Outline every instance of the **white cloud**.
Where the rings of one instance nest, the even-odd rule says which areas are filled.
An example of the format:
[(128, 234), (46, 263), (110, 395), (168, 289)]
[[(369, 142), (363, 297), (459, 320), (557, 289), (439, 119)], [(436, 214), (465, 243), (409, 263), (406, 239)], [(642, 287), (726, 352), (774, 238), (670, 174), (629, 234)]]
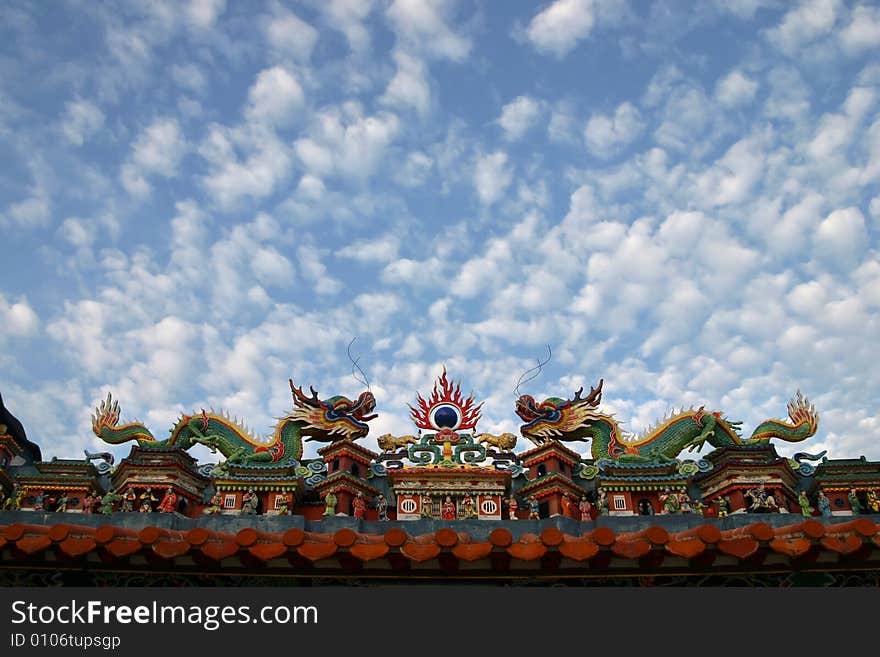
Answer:
[(762, 178), (765, 156), (764, 149), (768, 143), (772, 142), (772, 134), (764, 133), (747, 137), (737, 142), (709, 169), (697, 177), (696, 184), (698, 192), (713, 205), (723, 205), (744, 202), (754, 186)]
[(839, 6), (838, 0), (808, 0), (796, 8), (788, 11), (778, 26), (768, 31), (768, 37), (772, 43), (787, 54), (792, 55), (809, 42), (829, 33), (832, 29), (837, 19), (837, 13)]
[(0, 292), (0, 324), (4, 328), (0, 333), (1, 338), (4, 334), (19, 337), (31, 337), (37, 335), (39, 331), (40, 321), (38, 316), (25, 297), (13, 303), (8, 302), (4, 295)]
[(371, 176), (384, 156), (386, 150), (400, 130), (400, 121), (396, 115), (384, 112), (371, 116), (364, 116), (361, 105), (351, 102), (338, 106), (328, 107), (317, 113), (307, 136), (296, 139), (294, 149), (301, 162), (310, 173), (319, 177), (332, 173), (356, 179), (364, 179)]
[(584, 136), (588, 149), (595, 155), (602, 157), (608, 157), (622, 147), (634, 140), (644, 130), (644, 124), (637, 108), (629, 102), (625, 102), (617, 107), (613, 116), (597, 113), (592, 115), (588, 121), (584, 130)]
[(171, 67), (171, 75), (175, 82), (182, 87), (194, 92), (201, 92), (207, 87), (207, 81), (203, 72), (196, 64), (189, 63), (187, 64), (176, 64)]
[(209, 164), (209, 173), (202, 178), (202, 183), (217, 204), (224, 208), (232, 208), (246, 198), (261, 199), (272, 193), (282, 180), (287, 177), (291, 164), (291, 157), (287, 147), (273, 131), (258, 125), (233, 129), (214, 124), (209, 127), (207, 135), (198, 147), (198, 152)]
[(292, 12), (280, 6), (276, 6), (271, 16), (266, 18), (264, 25), (264, 30), (270, 45), (284, 55), (289, 56), (298, 61), (308, 61), (318, 39), (318, 31), (311, 25), (301, 19)]
[(470, 52), (471, 44), (469, 39), (456, 33), (447, 23), (447, 17), (451, 13), (452, 3), (447, 0), (394, 0), (387, 9), (386, 15), (399, 39), (409, 51), (421, 52), (430, 57), (460, 61), (464, 60)]
[(62, 120), (61, 129), (66, 138), (74, 145), (80, 146), (92, 137), (102, 128), (105, 118), (103, 112), (93, 103), (87, 100), (79, 99), (68, 102), (65, 106), (65, 114)]
[(202, 30), (210, 29), (215, 23), (218, 17), (225, 11), (226, 5), (226, 0), (190, 0), (184, 10), (187, 21), (189, 24)]
[(297, 251), (297, 263), (304, 277), (311, 281), (316, 292), (320, 295), (334, 295), (341, 291), (343, 287), (341, 282), (328, 274), (327, 268), (321, 261), (321, 251), (315, 248), (304, 246), (300, 246)]
[(554, 54), (557, 58), (562, 58), (577, 46), (578, 42), (588, 37), (595, 23), (593, 0), (556, 0), (552, 5), (535, 15), (526, 30), (526, 37), (538, 51)]
[(393, 174), (394, 179), (397, 183), (406, 187), (418, 187), (425, 184), (434, 166), (434, 160), (422, 151), (415, 151), (408, 154), (403, 166), (396, 169)]
[(860, 210), (854, 207), (849, 207), (832, 211), (819, 225), (814, 238), (814, 249), (817, 257), (829, 263), (834, 267), (847, 267), (856, 263), (864, 251), (867, 240), (867, 234), (864, 218)]
[(400, 247), (400, 242), (398, 238), (392, 235), (386, 235), (374, 240), (356, 242), (345, 246), (335, 254), (339, 257), (352, 259), (362, 263), (375, 263), (382, 264), (387, 263), (396, 258)]
[(474, 172), (474, 183), (480, 202), (484, 205), (490, 205), (497, 201), (509, 186), (513, 178), (512, 170), (508, 165), (508, 155), (500, 150), (489, 154), (481, 154), (477, 156)]
[(431, 93), (425, 64), (422, 60), (405, 52), (397, 50), (393, 54), (397, 69), (380, 100), (384, 103), (393, 106), (412, 107), (421, 115), (427, 114), (431, 101)]
[(3, 215), (0, 215), (0, 224), (11, 224), (26, 228), (34, 228), (43, 227), (49, 224), (51, 217), (51, 204), (48, 196), (43, 188), (36, 186), (30, 189), (31, 195), (24, 200), (10, 204)]
[(272, 246), (262, 246), (256, 250), (252, 257), (251, 267), (255, 275), (260, 282), (267, 285), (275, 285), (283, 287), (293, 284), (294, 276), (293, 266), (289, 260)]
[(176, 120), (172, 118), (163, 118), (155, 120), (143, 130), (133, 144), (131, 155), (123, 166), (120, 175), (123, 186), (133, 196), (142, 197), (149, 196), (151, 189), (147, 177), (153, 175), (172, 177), (177, 171), (177, 166), (189, 147)]
[(252, 120), (277, 126), (291, 124), (298, 116), (298, 110), (304, 102), (304, 93), (295, 75), (288, 70), (280, 66), (275, 66), (260, 72), (248, 93), (249, 103), (245, 113)]
[(580, 123), (575, 116), (575, 111), (571, 104), (566, 102), (560, 102), (554, 107), (548, 124), (547, 133), (551, 141), (562, 143), (572, 143), (579, 142), (580, 138)]
[(462, 265), (451, 286), (451, 292), (457, 296), (465, 298), (472, 298), (482, 293), (490, 293), (496, 284), (503, 281), (508, 267), (513, 260), (513, 254), (509, 244), (504, 240), (496, 239), (489, 243), (485, 256), (471, 258)]
[(853, 9), (849, 25), (840, 32), (840, 38), (845, 51), (852, 54), (857, 54), (869, 49), (880, 46), (880, 8), (861, 5)]
[(733, 70), (716, 84), (715, 96), (720, 104), (730, 107), (748, 104), (753, 100), (758, 87), (758, 83), (739, 70)]
[(370, 47), (370, 34), (365, 26), (364, 22), (374, 8), (374, 0), (326, 0), (320, 4), (322, 10), (326, 15), (328, 25), (332, 28), (341, 31), (345, 36), (353, 53), (362, 53)]
[(503, 107), (501, 115), (497, 121), (504, 131), (506, 140), (515, 141), (521, 138), (534, 124), (541, 112), (541, 106), (539, 102), (528, 96), (520, 96)]

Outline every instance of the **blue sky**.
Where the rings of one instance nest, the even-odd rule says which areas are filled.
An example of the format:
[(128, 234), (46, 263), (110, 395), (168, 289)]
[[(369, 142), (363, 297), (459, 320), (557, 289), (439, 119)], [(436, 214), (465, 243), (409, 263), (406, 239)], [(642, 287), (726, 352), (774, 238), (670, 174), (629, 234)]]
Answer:
[(472, 3), (441, 0), (318, 0), (293, 3), (202, 0), (186, 3), (5, 2), (0, 9), (0, 174), (0, 391), (46, 455), (76, 457), (97, 446), (88, 416), (109, 390), (120, 400), (123, 419), (139, 418), (163, 438), (179, 413), (213, 406), (243, 418), (260, 435), (290, 406), (289, 376), (326, 396), (361, 392), (345, 350), (351, 339), (379, 403), (368, 446), (382, 433), (412, 433), (407, 404), (428, 393), (442, 366), (485, 406), (479, 431), (516, 431), (514, 388), (521, 374), (552, 348), (553, 360), (520, 392), (564, 397), (605, 377), (603, 405), (633, 434), (680, 405), (705, 405), (742, 421), (746, 434), (767, 417), (785, 417), (785, 402), (800, 388), (820, 410), (820, 432), (808, 442), (779, 448), (880, 459), (880, 260), (880, 8), (866, 2), (630, 2), (619, 0)]

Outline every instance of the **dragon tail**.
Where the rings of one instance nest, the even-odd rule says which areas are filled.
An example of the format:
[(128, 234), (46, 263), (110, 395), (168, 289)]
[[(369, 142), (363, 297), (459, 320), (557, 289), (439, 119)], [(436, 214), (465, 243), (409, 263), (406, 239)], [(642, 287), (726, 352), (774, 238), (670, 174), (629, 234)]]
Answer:
[(789, 402), (788, 407), (790, 422), (772, 419), (764, 421), (755, 430), (747, 442), (766, 442), (773, 438), (777, 438), (789, 442), (798, 442), (814, 435), (818, 428), (819, 415), (814, 405), (810, 403), (808, 398), (802, 396), (801, 391), (797, 390), (797, 400), (793, 399)]
[(133, 440), (137, 440), (139, 444), (155, 442), (155, 438), (143, 424), (136, 422), (118, 425), (120, 413), (118, 401), (113, 400), (109, 392), (106, 400), (102, 401), (96, 409), (96, 413), (91, 416), (93, 433), (109, 444), (119, 444)]

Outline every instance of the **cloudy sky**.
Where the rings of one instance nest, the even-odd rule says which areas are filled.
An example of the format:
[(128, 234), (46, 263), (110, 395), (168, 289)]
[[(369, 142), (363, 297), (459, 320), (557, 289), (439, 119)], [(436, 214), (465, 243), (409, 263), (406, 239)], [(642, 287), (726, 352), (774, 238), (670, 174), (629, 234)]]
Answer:
[(429, 390), (442, 365), (486, 406), (478, 431), (516, 431), (515, 388), (521, 374), (552, 350), (552, 360), (521, 393), (564, 396), (605, 377), (604, 407), (634, 434), (680, 405), (704, 404), (742, 422), (746, 434), (765, 418), (786, 416), (785, 403), (800, 387), (821, 414), (818, 436), (780, 452), (829, 450), (830, 457), (880, 456), (880, 8), (870, 2), (730, 0), (691, 2), (604, 0), (468, 2), (449, 0), (305, 0), (295, 2), (4, 2), (0, 8), (0, 393), (46, 454), (77, 458), (100, 444), (90, 432), (89, 414), (109, 390), (120, 400), (123, 419), (140, 418), (162, 439), (180, 412), (223, 407), (263, 435), (291, 404), (287, 379), (317, 388), (322, 397), (361, 392), (345, 350), (350, 341), (379, 403), (368, 446), (382, 433), (413, 433), (406, 405)]

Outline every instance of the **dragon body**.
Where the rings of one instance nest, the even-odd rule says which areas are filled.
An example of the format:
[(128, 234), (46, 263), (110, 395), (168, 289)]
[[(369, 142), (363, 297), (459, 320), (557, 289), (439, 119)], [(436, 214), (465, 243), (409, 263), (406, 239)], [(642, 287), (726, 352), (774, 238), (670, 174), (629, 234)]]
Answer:
[(581, 397), (582, 388), (572, 399), (549, 398), (538, 404), (531, 396), (523, 395), (517, 400), (516, 413), (526, 422), (521, 427), (521, 434), (538, 446), (552, 440), (565, 441), (592, 441), (591, 452), (593, 459), (613, 459), (622, 461), (653, 462), (673, 460), (684, 450), (700, 450), (706, 442), (715, 447), (764, 444), (775, 438), (790, 442), (797, 442), (814, 435), (818, 427), (818, 412), (798, 390), (797, 399), (788, 403), (789, 421), (773, 419), (762, 422), (747, 439), (739, 434), (740, 422), (730, 421), (719, 412), (706, 411), (703, 407), (679, 411), (637, 438), (625, 435), (613, 416), (598, 411), (603, 381), (596, 388), (592, 388), (588, 397)]
[(284, 464), (300, 461), (303, 451), (303, 441), (331, 442), (344, 439), (356, 439), (366, 436), (369, 430), (368, 421), (375, 418), (375, 400), (371, 392), (364, 392), (354, 401), (340, 395), (321, 401), (313, 387), (311, 397), (305, 395), (291, 380), (290, 385), (293, 396), (294, 410), (278, 420), (268, 440), (258, 440), (254, 434), (228, 415), (205, 411), (192, 415), (183, 415), (172, 429), (168, 439), (158, 441), (140, 421), (119, 425), (120, 412), (118, 403), (109, 395), (98, 407), (92, 418), (92, 427), (95, 434), (109, 444), (118, 444), (134, 440), (142, 448), (164, 448), (173, 447), (187, 450), (199, 443), (224, 456), (227, 464), (259, 465), (264, 464)]

